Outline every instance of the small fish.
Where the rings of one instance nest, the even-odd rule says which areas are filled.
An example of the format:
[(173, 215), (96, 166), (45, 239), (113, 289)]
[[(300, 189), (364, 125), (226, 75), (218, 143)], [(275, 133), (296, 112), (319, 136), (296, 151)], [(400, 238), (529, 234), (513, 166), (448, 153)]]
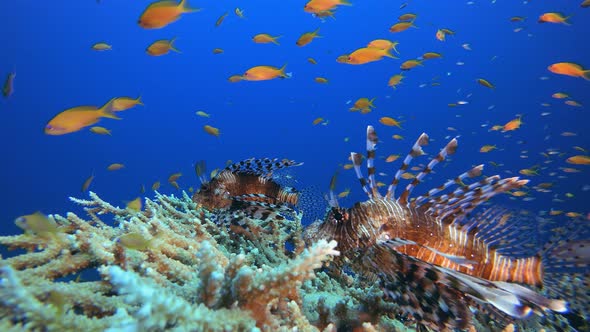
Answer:
[(493, 89), (495, 88), (495, 86), (487, 80), (482, 78), (477, 79), (477, 81), (480, 85), (481, 85), (488, 88)]
[(401, 128), (400, 122), (390, 117), (381, 117), (379, 120), (380, 123), (387, 126), (395, 126), (399, 128)]
[(126, 206), (127, 208), (132, 210), (138, 212), (142, 210), (142, 199), (139, 197), (138, 197), (133, 200), (126, 203)]
[(285, 72), (286, 67), (286, 63), (283, 67), (279, 68), (271, 66), (259, 66), (253, 67), (247, 70), (242, 76), (241, 80), (254, 81), (260, 81), (269, 80), (277, 78), (288, 78), (291, 76)]
[(385, 162), (390, 163), (396, 161), (400, 156), (401, 155), (392, 154), (388, 156), (385, 160)]
[(512, 120), (507, 123), (503, 126), (502, 132), (511, 131), (515, 130), (520, 128), (521, 124), (522, 124), (521, 117), (519, 117), (517, 118)]
[(90, 131), (93, 133), (101, 135), (107, 135), (112, 136), (111, 134), (111, 130), (109, 130), (106, 128), (98, 126), (94, 126), (90, 128)]
[(321, 84), (325, 84), (328, 83), (328, 79), (327, 79), (323, 77), (317, 77), (313, 80), (316, 82)]
[(582, 77), (587, 80), (590, 80), (590, 70), (584, 69), (581, 65), (574, 63), (564, 62), (556, 63), (548, 66), (548, 70), (556, 74), (564, 75), (574, 77)]
[(446, 37), (446, 35), (443, 31), (439, 29), (435, 34), (436, 39), (440, 41), (445, 41)]
[(343, 5), (349, 6), (352, 4), (346, 0), (310, 0), (304, 7), (304, 11), (310, 13), (316, 13), (331, 10), (338, 6)]
[(143, 106), (144, 105), (142, 101), (141, 100), (141, 96), (140, 96), (136, 98), (126, 97), (120, 97), (114, 98), (113, 103), (113, 111), (122, 111), (127, 110), (136, 106), (139, 105)]
[(396, 59), (390, 52), (390, 50), (384, 50), (376, 48), (370, 47), (365, 47), (356, 50), (348, 55), (346, 62), (348, 64), (359, 65), (381, 60), (384, 57), (392, 58)]
[(321, 117), (317, 117), (319, 118), (314, 119), (312, 123), (313, 125), (317, 125), (323, 121), (325, 120)]
[(402, 32), (410, 28), (411, 27), (418, 28), (412, 23), (414, 22), (398, 22), (390, 27), (389, 31), (393, 33), (397, 33)]
[(348, 59), (349, 55), (348, 54), (344, 54), (342, 55), (341, 55), (336, 58), (336, 62), (341, 63), (348, 63)]
[(363, 97), (364, 98), (360, 98), (352, 105), (354, 106), (348, 110), (353, 111), (362, 110), (368, 108), (376, 108), (373, 103), (374, 102), (376, 98), (373, 98), (369, 100), (369, 98)]
[(538, 171), (538, 167), (537, 166), (533, 166), (533, 167), (526, 169), (522, 169), (519, 171), (519, 175), (520, 174), (528, 176), (535, 176), (539, 175)]
[(521, 22), (525, 20), (525, 17), (519, 16), (513, 16), (515, 17), (511, 17), (510, 20), (512, 22)]
[(555, 23), (569, 25), (571, 24), (566, 20), (570, 17), (565, 17), (564, 15), (560, 13), (551, 12), (549, 13), (545, 13), (540, 16), (538, 20), (539, 23)]
[(317, 29), (311, 32), (307, 32), (301, 35), (296, 42), (296, 46), (302, 47), (310, 43), (313, 39), (322, 37), (318, 35), (318, 33), (320, 28), (317, 28)]
[(121, 119), (114, 114), (114, 98), (100, 108), (93, 106), (80, 106), (68, 109), (58, 114), (48, 122), (44, 130), (45, 134), (50, 135), (62, 135), (75, 132), (92, 125), (97, 123), (102, 117), (120, 120)]
[(313, 57), (312, 59), (311, 57), (306, 60), (311, 64), (316, 65), (317, 63), (317, 62)]
[(408, 60), (404, 62), (400, 65), (400, 69), (403, 70), (409, 70), (418, 66), (422, 66), (422, 62), (421, 60), (413, 59), (412, 60)]
[(422, 59), (426, 60), (431, 59), (433, 59), (442, 58), (442, 54), (434, 52), (427, 52), (422, 55)]
[(403, 136), (397, 134), (393, 134), (395, 135), (392, 135), (392, 138), (396, 140), (402, 140), (403, 138)]
[(214, 48), (216, 49), (213, 49), (212, 53), (215, 54), (222, 54), (224, 52), (223, 49), (219, 48)]
[(102, 42), (98, 42), (100, 43), (95, 43), (91, 48), (96, 51), (103, 51), (112, 50), (112, 45)]
[(8, 74), (3, 87), (3, 96), (6, 98), (10, 97), (14, 92), (14, 81), (16, 76), (16, 72), (14, 71)]
[(210, 126), (211, 125), (205, 125), (203, 128), (205, 132), (213, 136), (218, 137), (219, 137), (220, 133), (220, 131), (218, 128)]
[(180, 51), (173, 46), (173, 44), (176, 39), (176, 37), (173, 38), (169, 40), (164, 39), (155, 41), (146, 49), (146, 53), (147, 53), (152, 56), (161, 56), (167, 54), (171, 51), (178, 52), (176, 53), (181, 53)]
[(338, 194), (339, 199), (340, 198), (344, 198), (347, 197), (350, 193), (350, 188), (346, 188), (345, 190)]
[(255, 43), (259, 43), (263, 44), (268, 43), (273, 43), (277, 45), (281, 45), (276, 40), (282, 36), (276, 36), (274, 37), (268, 34), (262, 33), (263, 34), (258, 34), (256, 35), (252, 38)]
[(581, 4), (580, 6), (583, 8), (585, 8), (590, 7), (590, 0), (584, 0)]
[(568, 101), (563, 102), (567, 105), (575, 107), (582, 107), (582, 105), (576, 101), (572, 100), (566, 100)]
[(565, 161), (568, 163), (578, 165), (590, 165), (590, 156), (586, 155), (578, 155), (570, 157)]
[(59, 229), (56, 223), (48, 218), (47, 216), (42, 213), (38, 211), (32, 214), (18, 217), (15, 221), (16, 226), (20, 228), (25, 232), (34, 234), (42, 236), (50, 235), (51, 236), (59, 232)]
[(560, 92), (552, 94), (552, 97), (558, 99), (564, 99), (569, 97), (569, 95), (565, 93)]
[(124, 164), (118, 163), (113, 163), (107, 167), (107, 170), (112, 171), (120, 170), (121, 169), (125, 167)]
[(393, 49), (395, 52), (399, 54), (399, 52), (396, 48), (396, 46), (400, 43), (396, 42), (392, 42), (388, 40), (384, 39), (375, 39), (377, 40), (373, 40), (366, 46), (369, 48), (376, 48), (382, 50), (389, 50)]
[(234, 83), (238, 82), (243, 80), (243, 79), (242, 75), (233, 75), (228, 78), (228, 80), (229, 82)]
[(156, 181), (152, 184), (151, 189), (154, 191), (158, 190), (160, 187), (160, 181)]
[(466, 50), (470, 51), (472, 50), (470, 44), (466, 43), (461, 45), (463, 46), (462, 47)]
[(196, 114), (197, 115), (202, 117), (209, 118), (210, 116), (211, 115), (203, 111), (197, 111)]
[(89, 188), (95, 176), (93, 174), (87, 178), (83, 183), (82, 187), (81, 188), (81, 192), (86, 192)]
[(343, 165), (343, 169), (348, 170), (352, 169), (354, 166), (353, 164), (349, 163), (350, 164), (345, 164)]
[(243, 18), (245, 17), (244, 14), (244, 10), (240, 9), (241, 8), (236, 7), (234, 11), (234, 12), (239, 18)]
[(482, 153), (487, 153), (493, 150), (497, 149), (496, 145), (485, 145), (481, 147), (479, 151)]
[(199, 11), (201, 9), (189, 8), (186, 0), (182, 0), (178, 3), (172, 0), (162, 0), (154, 2), (147, 7), (141, 15), (138, 21), (138, 24), (145, 29), (157, 29), (162, 28), (176, 21), (180, 18), (181, 14), (195, 12)]
[(572, 132), (563, 132), (559, 135), (566, 137), (570, 137), (577, 136), (577, 134)]
[(398, 17), (398, 21), (412, 21), (416, 19), (417, 17), (417, 15), (412, 13), (408, 13), (406, 14), (401, 15)]
[(388, 80), (388, 86), (393, 88), (397, 90), (397, 86), (401, 84), (404, 77), (402, 73), (394, 75)]
[(217, 19), (215, 25), (217, 27), (219, 27), (227, 16), (228, 16), (229, 12), (226, 12)]

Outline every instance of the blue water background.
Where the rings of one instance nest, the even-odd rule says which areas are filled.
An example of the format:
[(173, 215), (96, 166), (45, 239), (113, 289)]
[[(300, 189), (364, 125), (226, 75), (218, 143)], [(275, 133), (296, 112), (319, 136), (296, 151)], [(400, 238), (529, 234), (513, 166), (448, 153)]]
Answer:
[[(475, 1), (471, 6), (464, 1), (412, 1), (401, 11), (399, 1), (363, 0), (337, 10), (336, 18), (322, 21), (303, 11), (304, 1), (189, 1), (191, 6), (204, 8), (160, 30), (143, 30), (136, 22), (149, 1), (42, 1), (22, 0), (0, 2), (2, 45), (0, 68), (1, 78), (16, 69), (15, 92), (11, 97), (0, 101), (2, 128), (0, 132), (0, 206), (1, 234), (20, 232), (13, 224), (14, 218), (40, 210), (45, 213), (84, 212), (67, 198), (88, 196), (79, 190), (87, 176), (96, 175), (90, 189), (119, 207), (140, 195), (140, 185), (146, 186), (146, 196), (152, 197), (151, 183), (161, 180), (163, 193), (179, 193), (165, 181), (171, 173), (183, 172), (178, 182), (184, 190), (200, 185), (193, 170), (195, 160), (206, 159), (209, 170), (224, 166), (226, 161), (255, 157), (291, 158), (306, 164), (294, 170), (300, 188), (317, 186), (326, 192), (331, 175), (347, 162), (350, 151), (364, 151), (366, 125), (375, 125), (380, 138), (378, 156), (394, 153), (404, 156), (420, 133), (427, 132), (433, 140), (425, 149), (432, 156), (452, 137), (459, 136), (459, 151), (415, 192), (421, 193), (477, 164), (486, 163), (485, 175), (518, 176), (518, 170), (536, 165), (546, 167), (530, 183), (555, 182), (552, 193), (529, 192), (534, 201), (495, 198), (495, 202), (536, 212), (551, 209), (589, 213), (590, 192), (582, 190), (589, 182), (589, 166), (569, 166), (564, 159), (579, 152), (571, 148), (576, 145), (590, 150), (589, 132), (590, 81), (552, 74), (546, 68), (554, 62), (577, 62), (590, 69), (590, 9), (579, 8), (580, 1), (497, 1)], [(112, 97), (141, 95), (145, 105), (119, 113), (123, 120), (103, 119), (98, 125), (112, 129), (113, 137), (91, 134), (87, 129), (63, 136), (47, 136), (42, 132), (46, 123), (59, 112), (80, 105), (102, 105)], [(358, 67), (335, 62), (336, 57), (362, 47), (377, 37), (399, 41), (400, 60), (387, 59)], [(256, 65), (286, 65), (292, 79), (231, 83), (226, 79)], [(425, 52), (439, 52), (444, 55), (408, 72), (397, 91), (387, 86), (388, 78), (400, 72), (400, 62), (418, 57)], [(154, 40), (178, 37), (175, 45), (183, 53), (151, 58), (144, 50)], [(343, 205), (365, 199), (352, 171), (340, 171), (337, 192), (349, 187), (353, 190)], [(539, 15), (552, 10), (571, 14), (571, 26), (536, 23)], [(417, 13), (416, 27), (394, 35), (387, 30), (403, 13)], [(376, 98), (376, 109), (367, 115), (349, 112), (347, 103), (362, 97)], [(503, 124), (523, 114), (523, 127), (509, 135), (488, 131), (492, 125)], [(257, 33), (281, 34), (280, 46), (255, 44), (251, 39)], [(300, 34), (319, 28), (321, 37), (304, 47), (294, 45)], [(377, 170), (388, 174), (379, 180), (388, 183), (401, 162), (387, 164), (379, 158)], [(554, 92), (566, 92), (584, 107), (574, 108), (550, 97)], [(382, 126), (378, 121), (383, 115), (403, 120), (402, 129)], [(550, 147), (564, 153), (545, 166), (542, 154)], [(442, 43), (434, 38), (438, 28), (447, 28), (457, 32)], [(113, 45), (113, 51), (95, 52), (89, 47), (100, 40)], [(218, 139), (202, 131), (205, 123), (221, 129)], [(484, 155), (477, 150), (484, 144), (496, 144), (499, 149)], [(123, 170), (109, 173), (105, 167), (114, 162), (126, 164)], [(474, 82), (485, 77), (497, 87), (492, 91)], [(233, 12), (236, 6), (244, 9), (246, 18), (240, 20)], [(213, 24), (225, 11), (230, 13), (219, 28)], [(581, 173), (564, 173), (558, 167), (576, 167)], [(318, 116), (328, 120), (327, 125), (311, 125)], [(313, 81), (316, 76), (326, 77), (330, 83), (322, 85)], [(451, 108), (446, 105), (465, 99), (469, 104)], [(525, 22), (512, 23), (510, 16), (526, 16)], [(198, 109), (211, 114), (209, 119), (194, 115)], [(579, 134), (573, 137), (559, 136), (564, 130)], [(405, 140), (392, 140), (392, 134), (404, 135)], [(497, 169), (489, 165), (489, 161), (505, 164)], [(224, 54), (214, 55), (213, 48), (223, 48)], [(317, 66), (306, 62), (309, 56), (317, 60)], [(473, 51), (464, 50), (463, 43), (469, 43)], [(440, 86), (429, 86), (435, 77)], [(519, 157), (526, 150), (527, 159)]]

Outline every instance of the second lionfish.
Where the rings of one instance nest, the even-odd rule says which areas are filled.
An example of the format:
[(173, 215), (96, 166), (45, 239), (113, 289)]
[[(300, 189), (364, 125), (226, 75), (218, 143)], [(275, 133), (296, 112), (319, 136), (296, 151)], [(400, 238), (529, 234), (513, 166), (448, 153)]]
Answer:
[(456, 151), (458, 142), (454, 138), (428, 163), (399, 196), (395, 197), (395, 190), (403, 173), (407, 170), (412, 159), (424, 154), (422, 147), (428, 143), (428, 135), (422, 134), (406, 157), (384, 196), (378, 192), (375, 177), (375, 149), (378, 139), (373, 127), (368, 125), (366, 142), (368, 179), (361, 172), (362, 154), (351, 153), (354, 170), (368, 199), (349, 208), (340, 207), (334, 194), (334, 181), (332, 181), (329, 199), (330, 208), (324, 220), (313, 223), (306, 231), (307, 240), (312, 241), (322, 238), (335, 239), (342, 254), (341, 259), (336, 266), (347, 264), (356, 272), (366, 276), (379, 278), (381, 288), (386, 296), (399, 305), (402, 311), (422, 326), (438, 330), (469, 327), (473, 308), (480, 308), (507, 318), (524, 318), (532, 312), (541, 313), (548, 311), (567, 312), (566, 301), (550, 299), (523, 285), (539, 287), (543, 285), (544, 262), (541, 254), (518, 258), (508, 255), (510, 248), (515, 248), (522, 237), (517, 227), (510, 223), (508, 214), (493, 207), (472, 218), (469, 213), (493, 196), (522, 187), (528, 182), (517, 177), (503, 178), (497, 175), (486, 177), (467, 185), (464, 180), (482, 176), (483, 165), (477, 166), (416, 198), (409, 198), (412, 191), (434, 167)]

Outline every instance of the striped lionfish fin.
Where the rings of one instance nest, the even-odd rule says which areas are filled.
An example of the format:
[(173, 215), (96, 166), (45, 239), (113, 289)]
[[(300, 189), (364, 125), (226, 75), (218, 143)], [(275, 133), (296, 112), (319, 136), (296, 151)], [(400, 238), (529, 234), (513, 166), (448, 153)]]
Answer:
[(399, 203), (404, 205), (408, 203), (408, 198), (412, 191), (418, 184), (422, 182), (423, 178), (430, 173), (435, 166), (439, 163), (445, 160), (446, 157), (455, 153), (457, 148), (458, 143), (456, 139), (452, 139), (429, 163), (413, 180), (411, 183), (407, 185), (406, 189), (403, 191), (398, 200)]
[(283, 168), (302, 165), (304, 163), (299, 163), (292, 160), (284, 159), (280, 160), (277, 158), (272, 159), (268, 158), (259, 159), (257, 158), (249, 158), (232, 164), (226, 167), (223, 171), (228, 171), (232, 173), (240, 173), (256, 175), (266, 177), (270, 176), (272, 172)]
[(373, 197), (373, 195), (372, 191), (368, 185), (366, 180), (362, 174), (361, 168), (362, 162), (362, 155), (354, 152), (351, 152), (351, 158), (356, 175), (360, 183), (363, 190), (368, 196), (371, 200)]
[(528, 183), (528, 180), (521, 180), (517, 177), (501, 179), (497, 174), (483, 179), (470, 185), (463, 186), (450, 194), (442, 195), (438, 197), (433, 197), (423, 206), (428, 207), (428, 211), (444, 223), (454, 223), (460, 221), (474, 209), (481, 204), (498, 194), (522, 187)]
[(489, 305), (510, 316), (523, 319), (533, 311), (541, 312), (549, 310), (560, 312), (567, 311), (565, 301), (549, 299), (525, 287), (513, 283), (486, 280), (432, 264), (401, 253), (394, 249), (398, 244), (385, 241), (372, 246), (362, 258), (366, 267), (380, 271), (383, 290), (399, 304), (413, 314), (418, 321), (431, 322), (429, 327), (439, 330), (447, 328), (466, 328), (471, 322), (471, 312), (469, 307), (473, 302), (482, 305)]
[(449, 180), (442, 185), (438, 187), (432, 189), (426, 193), (416, 198), (412, 203), (414, 206), (418, 206), (425, 200), (450, 187), (456, 184), (463, 185), (463, 181), (467, 178), (473, 178), (481, 175), (483, 170), (484, 164), (477, 166), (453, 179)]
[[(248, 217), (263, 220), (263, 221), (271, 219), (281, 220), (285, 219), (285, 216), (293, 216), (296, 214), (294, 210), (286, 204), (274, 204), (263, 201), (252, 199), (269, 199), (265, 195), (259, 194), (249, 194), (245, 195), (230, 197), (239, 207), (233, 215), (234, 221), (244, 217)], [(237, 224), (240, 224), (239, 220)]]
[(375, 155), (375, 150), (378, 138), (373, 126), (368, 125), (367, 130), (366, 147), (367, 155), (367, 160), (368, 184), (373, 198), (381, 196), (377, 189), (375, 174), (376, 170), (374, 165)]
[(395, 199), (395, 190), (400, 180), (401, 175), (407, 170), (413, 158), (423, 155), (424, 153), (421, 146), (427, 145), (429, 141), (428, 134), (422, 133), (417, 140), (408, 154), (405, 158), (391, 183), (388, 188), (386, 196), (387, 199)]

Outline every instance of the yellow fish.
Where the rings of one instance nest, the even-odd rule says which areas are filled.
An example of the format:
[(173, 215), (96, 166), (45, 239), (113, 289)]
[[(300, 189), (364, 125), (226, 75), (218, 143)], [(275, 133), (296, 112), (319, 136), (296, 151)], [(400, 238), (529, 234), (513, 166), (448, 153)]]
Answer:
[(93, 50), (98, 51), (103, 51), (112, 50), (112, 46), (108, 44), (103, 42), (101, 42), (94, 44), (92, 47)]
[(567, 163), (579, 165), (590, 165), (590, 156), (586, 155), (578, 155), (570, 157), (566, 160)]
[(279, 45), (278, 41), (276, 40), (282, 36), (278, 36), (274, 37), (268, 34), (262, 33), (264, 34), (258, 34), (256, 35), (252, 38), (255, 43), (263, 43), (261, 44), (268, 43), (273, 43), (277, 45)]
[(118, 163), (113, 163), (107, 167), (107, 170), (112, 171), (120, 170), (120, 169), (124, 168), (124, 164)]
[(376, 98), (369, 99), (365, 97), (361, 98), (359, 98), (354, 104), (352, 108), (350, 108), (351, 111), (362, 110), (368, 108), (376, 108), (373, 103), (374, 102)]
[(203, 127), (205, 132), (213, 136), (219, 137), (220, 133), (220, 130), (217, 128), (213, 127), (209, 125), (206, 125)]
[(392, 87), (392, 88), (396, 89), (397, 86), (402, 83), (402, 80), (404, 77), (401, 73), (399, 74), (391, 76), (388, 82), (388, 86)]
[(317, 29), (312, 32), (307, 32), (301, 35), (297, 41), (296, 40), (296, 45), (300, 47), (302, 47), (310, 43), (313, 39), (322, 37), (318, 35), (319, 29), (318, 27)]
[(291, 76), (285, 72), (286, 64), (282, 67), (278, 68), (271, 66), (259, 66), (253, 67), (247, 70), (242, 77), (242, 80), (253, 81), (260, 81), (269, 80), (277, 78), (288, 78)]
[(16, 226), (28, 233), (30, 233), (43, 236), (50, 235), (50, 236), (59, 232), (59, 229), (56, 223), (48, 218), (47, 216), (40, 212), (36, 212), (29, 215), (25, 215), (18, 218), (15, 221)]
[(141, 211), (142, 207), (142, 201), (140, 197), (137, 197), (137, 198), (129, 202), (127, 202), (126, 206), (127, 208), (138, 212)]
[(145, 29), (155, 29), (162, 28), (178, 20), (181, 14), (195, 12), (199, 11), (201, 9), (189, 8), (186, 0), (181, 0), (179, 4), (173, 0), (162, 0), (154, 2), (147, 7), (138, 20), (138, 24)]
[(399, 128), (401, 128), (400, 122), (390, 117), (381, 117), (379, 120), (380, 123), (387, 126), (395, 126)]
[(198, 111), (197, 110), (196, 115), (203, 117), (209, 118), (210, 116), (211, 115), (203, 111)]
[(485, 145), (481, 147), (479, 151), (482, 153), (486, 153), (491, 151), (497, 149), (496, 145)]
[(176, 53), (181, 53), (180, 51), (173, 46), (173, 44), (176, 39), (176, 37), (173, 38), (169, 40), (162, 39), (164, 40), (158, 40), (151, 44), (146, 50), (147, 53), (152, 56), (161, 56), (167, 54), (171, 51), (178, 52)]
[(92, 125), (98, 122), (102, 117), (120, 120), (113, 112), (114, 110), (114, 99), (113, 99), (100, 108), (93, 106), (80, 106), (68, 109), (58, 114), (48, 122), (44, 130), (45, 134), (52, 135), (62, 135), (75, 132)]
[(111, 135), (111, 130), (109, 130), (106, 128), (98, 126), (94, 126), (90, 128), (90, 131), (93, 133), (101, 135)]
[(136, 98), (126, 97), (118, 97), (113, 100), (114, 105), (113, 106), (113, 111), (123, 111), (139, 105), (143, 106), (144, 105), (142, 101), (141, 100), (141, 96), (140, 96)]

